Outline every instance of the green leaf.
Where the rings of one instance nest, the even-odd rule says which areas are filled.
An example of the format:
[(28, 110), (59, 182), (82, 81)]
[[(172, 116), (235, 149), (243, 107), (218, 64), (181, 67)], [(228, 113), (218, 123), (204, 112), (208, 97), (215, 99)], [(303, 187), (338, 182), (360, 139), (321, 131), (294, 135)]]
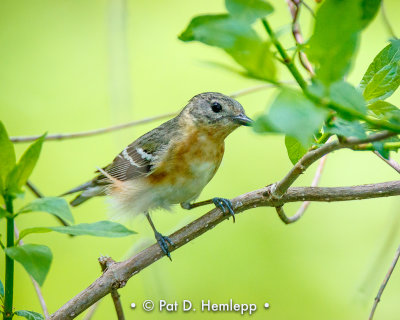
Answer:
[(137, 232), (128, 229), (124, 226), (118, 223), (110, 221), (100, 221), (90, 224), (84, 223), (76, 225), (68, 226), (46, 227), (40, 227), (28, 228), (21, 231), (20, 235), (20, 239), (31, 233), (44, 233), (54, 231), (61, 233), (77, 236), (86, 235), (104, 237), (122, 237), (131, 235)]
[(365, 115), (367, 111), (366, 103), (362, 95), (358, 90), (348, 83), (343, 81), (333, 83), (330, 87), (330, 96), (331, 100), (338, 104), (339, 104), (349, 110), (355, 110)]
[(0, 279), (0, 296), (3, 300), (4, 296), (4, 287), (2, 282), (1, 281)]
[(34, 244), (23, 244), (25, 245), (10, 247), (5, 249), (5, 253), (11, 258), (19, 262), (32, 277), (37, 281), (39, 285), (43, 284), (50, 267), (52, 259), (52, 254), (50, 250), (47, 246)]
[(397, 107), (390, 103), (385, 101), (378, 100), (370, 105), (368, 105), (368, 109), (373, 112), (376, 116), (384, 116), (389, 113), (395, 112), (395, 113), (400, 111)]
[(21, 209), (19, 213), (25, 213), (37, 211), (46, 212), (56, 216), (60, 218), (64, 221), (68, 223), (74, 223), (74, 219), (71, 212), (68, 204), (66, 200), (62, 198), (58, 197), (46, 197), (44, 198), (40, 198), (33, 201), (26, 206)]
[(361, 27), (364, 28), (373, 20), (379, 10), (381, 2), (381, 0), (362, 0), (361, 3), (362, 16), (361, 17)]
[(297, 91), (289, 89), (283, 89), (274, 101), (271, 106), (269, 113), (261, 116), (255, 121), (254, 128), (255, 132), (280, 132), (295, 138), (306, 148), (309, 146), (310, 142), (312, 142), (314, 133), (320, 129), (328, 113), (328, 111), (322, 108), (317, 107), (301, 93)]
[(240, 65), (247, 70), (250, 76), (268, 80), (274, 80), (276, 75), (276, 70), (272, 53), (271, 53), (269, 43), (262, 40), (248, 23), (233, 18), (225, 13), (218, 15), (204, 15), (193, 18), (188, 27), (182, 33), (179, 37), (179, 39), (186, 42), (191, 41), (198, 41), (208, 45), (220, 48), (224, 50)]
[(325, 132), (338, 135), (338, 136), (351, 137), (362, 139), (367, 137), (365, 130), (361, 123), (357, 121), (349, 121), (344, 119), (338, 118), (328, 127), (325, 127)]
[(308, 150), (308, 148), (306, 148), (296, 139), (290, 136), (286, 135), (285, 138), (285, 144), (289, 158), (291, 161), (294, 166), (304, 155)]
[(30, 145), (20, 159), (18, 163), (10, 173), (8, 177), (8, 187), (12, 193), (13, 192), (18, 193), (21, 187), (26, 183), (34, 168), (39, 157), (43, 142), (44, 142), (45, 135), (43, 135)]
[(0, 120), (0, 178), (0, 194), (5, 187), (6, 179), (9, 173), (14, 167), (16, 163), (16, 158), (13, 143), (9, 139), (7, 132), (2, 122)]
[(252, 23), (258, 19), (267, 16), (273, 12), (273, 8), (270, 4), (265, 1), (261, 0), (226, 0), (225, 3), (227, 9), (231, 15), (236, 19), (245, 21), (249, 23)]
[(40, 314), (36, 312), (23, 310), (20, 310), (15, 312), (15, 314), (19, 316), (24, 317), (29, 320), (44, 320), (44, 317)]
[(359, 40), (359, 34), (361, 30), (373, 16), (364, 9), (363, 5), (366, 0), (354, 0), (350, 1), (342, 0), (326, 0), (321, 6), (316, 15), (316, 20), (313, 34), (308, 42), (309, 46), (306, 51), (311, 61), (315, 63), (317, 68), (316, 71), (317, 77), (326, 84), (334, 82), (342, 78), (349, 70), (351, 66), (352, 58), (357, 48)]
[(400, 125), (400, 109), (393, 105), (385, 101), (378, 100), (368, 106), (369, 110), (373, 112), (373, 115), (379, 119), (386, 120), (390, 122), (395, 124)]
[(388, 160), (390, 156), (390, 150), (386, 150), (384, 147), (384, 142), (380, 141), (376, 141), (378, 142), (373, 142), (372, 144), (376, 152), (377, 151), (383, 158)]
[(374, 59), (368, 68), (360, 83), (360, 88), (362, 89), (364, 97), (369, 103), (372, 103), (379, 100), (383, 100), (389, 97), (393, 94), (400, 84), (400, 72), (399, 68), (400, 56), (400, 40), (393, 40), (390, 44), (383, 49)]

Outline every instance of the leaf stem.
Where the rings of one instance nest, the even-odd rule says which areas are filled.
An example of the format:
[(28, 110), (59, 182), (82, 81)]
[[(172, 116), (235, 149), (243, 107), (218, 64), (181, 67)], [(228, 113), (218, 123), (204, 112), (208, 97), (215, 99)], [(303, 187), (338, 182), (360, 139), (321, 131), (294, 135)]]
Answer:
[(262, 22), (266, 30), (275, 46), (282, 58), (284, 63), (290, 71), (294, 77), (296, 81), (302, 89), (303, 91), (307, 91), (307, 84), (306, 82), (298, 70), (296, 66), (293, 61), (286, 52), (286, 51), (280, 43), (276, 36), (274, 32), (271, 28), (269, 24), (266, 19), (262, 19)]
[[(11, 320), (13, 316), (13, 303), (14, 269), (14, 260), (7, 255), (5, 255), (6, 264), (5, 269), (5, 294), (4, 309), (4, 313), (3, 320)], [(7, 217), (7, 248), (14, 246), (14, 216), (10, 217)], [(13, 214), (13, 200), (11, 196), (5, 196), (5, 200), (6, 208), (9, 213)]]
[(271, 39), (272, 42), (275, 46), (282, 58), (284, 63), (291, 73), (302, 90), (305, 96), (312, 101), (317, 105), (328, 108), (342, 114), (353, 116), (370, 124), (377, 128), (389, 130), (395, 132), (400, 133), (400, 126), (383, 120), (377, 119), (367, 116), (359, 111), (347, 108), (333, 101), (326, 97), (322, 98), (316, 95), (309, 91), (307, 82), (306, 81), (299, 71), (294, 62), (288, 55), (286, 51), (277, 38), (275, 33), (265, 18), (262, 21), (263, 25)]

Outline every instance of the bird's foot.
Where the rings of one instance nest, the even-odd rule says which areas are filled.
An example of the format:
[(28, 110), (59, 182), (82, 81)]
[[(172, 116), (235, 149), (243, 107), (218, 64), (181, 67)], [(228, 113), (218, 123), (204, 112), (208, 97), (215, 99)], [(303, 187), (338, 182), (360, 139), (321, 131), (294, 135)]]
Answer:
[(235, 214), (232, 205), (231, 201), (227, 199), (223, 198), (216, 197), (212, 199), (212, 200), (216, 207), (220, 209), (223, 213), (228, 214), (228, 213), (232, 216), (233, 220), (234, 223), (235, 221)]
[(170, 239), (169, 237), (165, 236), (164, 236), (158, 232), (155, 232), (155, 237), (161, 249), (166, 256), (172, 261), (168, 247), (170, 246), (174, 246), (174, 244)]

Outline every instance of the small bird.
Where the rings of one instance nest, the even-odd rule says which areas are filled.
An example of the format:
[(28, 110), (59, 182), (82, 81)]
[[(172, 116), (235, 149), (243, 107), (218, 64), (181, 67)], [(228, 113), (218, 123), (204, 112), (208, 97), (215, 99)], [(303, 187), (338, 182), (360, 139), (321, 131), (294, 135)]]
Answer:
[(168, 209), (175, 204), (180, 204), (185, 209), (191, 209), (200, 205), (213, 203), (225, 213), (235, 215), (229, 200), (217, 197), (209, 200), (197, 203), (192, 203), (215, 174), (221, 162), (224, 152), (224, 139), (233, 131), (241, 125), (250, 126), (253, 121), (247, 117), (241, 104), (235, 100), (223, 94), (214, 92), (206, 92), (194, 96), (177, 116), (145, 134), (129, 145), (107, 166), (97, 171), (98, 175), (93, 179), (65, 193), (64, 195), (81, 192), (70, 204), (76, 206), (93, 197), (107, 195), (111, 197), (111, 204), (116, 209), (134, 216), (141, 213), (145, 214), (153, 230), (157, 241), (164, 254), (171, 259), (168, 245), (173, 246), (172, 240), (158, 232), (151, 219), (149, 212), (158, 208)]

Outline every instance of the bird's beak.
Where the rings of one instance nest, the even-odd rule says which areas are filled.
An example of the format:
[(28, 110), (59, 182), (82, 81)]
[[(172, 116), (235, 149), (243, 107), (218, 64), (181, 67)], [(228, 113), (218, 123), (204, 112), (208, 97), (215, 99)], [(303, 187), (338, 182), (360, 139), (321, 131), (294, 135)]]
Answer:
[(232, 117), (233, 121), (238, 124), (246, 126), (251, 126), (254, 121), (248, 117), (244, 114), (239, 114), (239, 115)]

